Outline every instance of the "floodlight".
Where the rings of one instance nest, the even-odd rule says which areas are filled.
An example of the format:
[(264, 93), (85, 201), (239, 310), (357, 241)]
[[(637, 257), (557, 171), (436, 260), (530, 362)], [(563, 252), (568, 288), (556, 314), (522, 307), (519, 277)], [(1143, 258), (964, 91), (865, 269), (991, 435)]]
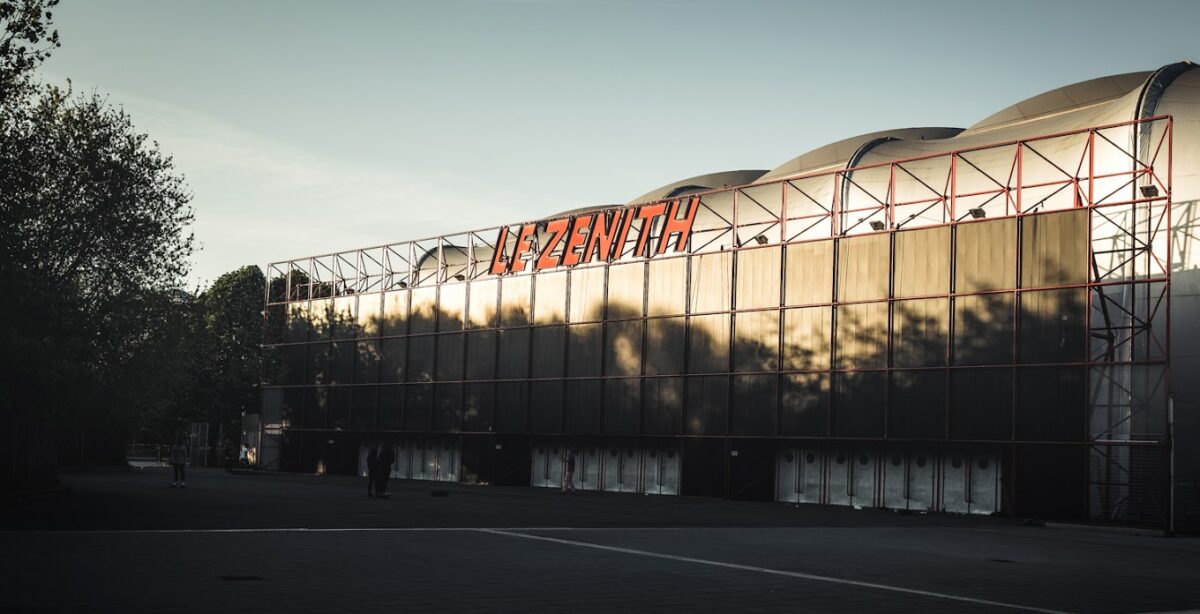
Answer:
[(453, 276), (454, 279), (461, 282), (461, 281), (465, 281), (465, 277), (464, 275), (460, 273)]
[(1154, 198), (1159, 196), (1159, 192), (1157, 186), (1153, 185), (1146, 185), (1139, 188), (1141, 193), (1143, 197), (1150, 198)]
[(763, 235), (760, 234), (754, 237), (754, 240), (760, 245), (765, 245), (768, 243), (768, 239)]
[(986, 211), (982, 208), (972, 208), (968, 210), (968, 212), (972, 218), (981, 219), (986, 217)]
[(868, 223), (872, 229), (876, 231), (881, 231), (885, 229), (885, 224), (878, 220), (872, 220)]

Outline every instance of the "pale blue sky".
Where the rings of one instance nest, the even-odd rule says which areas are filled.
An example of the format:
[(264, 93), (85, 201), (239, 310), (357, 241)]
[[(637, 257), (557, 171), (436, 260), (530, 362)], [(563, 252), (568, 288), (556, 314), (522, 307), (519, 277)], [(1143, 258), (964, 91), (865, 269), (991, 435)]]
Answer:
[(106, 93), (173, 156), (195, 194), (197, 253), (192, 281), (201, 283), (239, 266), (521, 221), (581, 206), (622, 202), (670, 181), (707, 172), (775, 166), (804, 151), (841, 138), (890, 127), (966, 126), (1020, 99), (1069, 83), (1200, 57), (1200, 2), (772, 2), (560, 1), (550, 0), (394, 2), (67, 0), (54, 12), (64, 45), (42, 69), (44, 78)]

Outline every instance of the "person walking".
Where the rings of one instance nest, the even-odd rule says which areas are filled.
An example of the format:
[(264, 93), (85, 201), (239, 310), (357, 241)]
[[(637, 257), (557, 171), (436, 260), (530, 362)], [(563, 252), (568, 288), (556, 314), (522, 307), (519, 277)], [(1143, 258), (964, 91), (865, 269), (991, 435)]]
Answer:
[(368, 497), (374, 497), (378, 480), (378, 456), (376, 448), (373, 447), (369, 449), (366, 459), (368, 478)]
[(239, 465), (243, 468), (249, 467), (249, 446), (244, 442), (241, 446), (238, 459)]
[(388, 497), (388, 489), (391, 467), (395, 460), (395, 454), (391, 446), (384, 446), (378, 457), (378, 483), (376, 487), (376, 494), (380, 497)]
[(576, 489), (574, 484), (573, 475), (575, 470), (576, 456), (573, 449), (567, 449), (565, 454), (564, 465), (564, 478), (562, 488), (563, 493), (570, 492), (574, 493)]
[(171, 448), (170, 455), (170, 461), (173, 467), (174, 473), (173, 480), (171, 486), (173, 488), (179, 487), (186, 488), (186, 481), (185, 468), (187, 460), (187, 450), (182, 440), (177, 440), (177, 443)]

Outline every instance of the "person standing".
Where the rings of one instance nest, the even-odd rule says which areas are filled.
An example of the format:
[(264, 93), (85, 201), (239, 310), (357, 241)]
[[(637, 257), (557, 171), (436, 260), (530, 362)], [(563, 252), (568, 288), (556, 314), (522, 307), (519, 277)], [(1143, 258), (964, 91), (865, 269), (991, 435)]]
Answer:
[(567, 449), (565, 454), (564, 465), (564, 479), (562, 487), (562, 493), (575, 492), (576, 489), (574, 484), (573, 475), (575, 470), (576, 458), (575, 453), (573, 449)]
[(249, 446), (244, 442), (241, 446), (239, 454), (239, 465), (244, 468), (249, 466)]
[(368, 497), (374, 497), (376, 491), (378, 479), (378, 456), (376, 448), (372, 447), (368, 452), (366, 458), (368, 478)]
[(391, 446), (384, 446), (378, 457), (378, 483), (376, 487), (376, 495), (382, 497), (389, 497), (387, 492), (389, 483), (391, 467), (395, 460), (395, 455)]
[(172, 488), (186, 488), (186, 481), (185, 468), (187, 460), (187, 450), (182, 440), (177, 440), (177, 443), (171, 448), (170, 455), (170, 459), (174, 472), (174, 478), (171, 485)]

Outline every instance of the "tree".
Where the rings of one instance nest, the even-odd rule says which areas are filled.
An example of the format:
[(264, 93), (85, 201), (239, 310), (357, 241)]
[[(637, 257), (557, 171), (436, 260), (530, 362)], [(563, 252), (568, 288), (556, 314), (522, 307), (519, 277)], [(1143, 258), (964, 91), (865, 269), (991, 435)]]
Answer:
[(259, 384), (262, 378), (262, 343), (265, 276), (257, 266), (246, 266), (221, 276), (200, 296), (201, 316), (199, 335), (203, 358), (197, 370), (197, 406), (202, 407), (206, 421), (222, 425), (227, 437), (238, 431), (242, 412), (257, 412), (259, 404)]
[(189, 319), (188, 294), (180, 291), (192, 251), (190, 195), (170, 159), (145, 135), (136, 130), (129, 116), (97, 94), (83, 95), (31, 82), (30, 73), (58, 43), (57, 33), (50, 30), (50, 9), (57, 0), (1, 0), (0, 5), (0, 283), (9, 298), (0, 304), (0, 409), (0, 430), (9, 436), (0, 440), (12, 468), (0, 478), (7, 485), (44, 481), (48, 442), (57, 433), (80, 458), (117, 456), (127, 434), (148, 406), (162, 404), (186, 386), (186, 353), (180, 353)]

